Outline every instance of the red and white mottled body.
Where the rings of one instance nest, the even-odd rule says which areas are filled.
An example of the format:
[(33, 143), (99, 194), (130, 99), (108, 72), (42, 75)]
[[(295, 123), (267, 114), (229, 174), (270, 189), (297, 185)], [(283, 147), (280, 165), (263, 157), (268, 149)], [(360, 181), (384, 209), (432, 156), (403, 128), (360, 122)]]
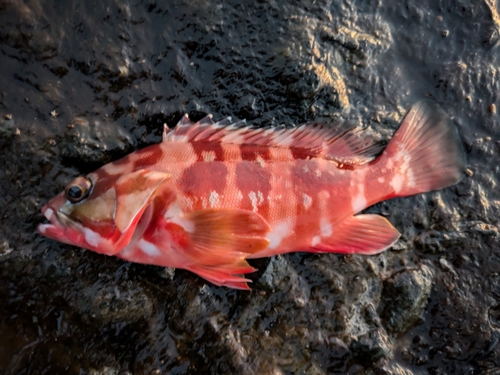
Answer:
[(135, 152), (88, 175), (83, 183), (88, 185), (82, 196), (68, 200), (68, 194), (78, 193), (74, 183), (44, 207), (43, 212), (52, 223), (38, 226), (40, 233), (64, 242), (136, 262), (188, 269), (216, 284), (245, 289), (247, 280), (240, 275), (253, 271), (245, 259), (263, 257), (297, 251), (375, 254), (391, 246), (400, 235), (386, 219), (376, 215), (354, 215), (373, 204), (389, 198), (414, 194), (448, 186), (460, 180), (465, 161), (455, 129), (439, 107), (422, 101), (410, 111), (399, 130), (381, 155), (375, 158), (378, 147), (352, 131), (331, 130), (319, 125), (280, 130), (266, 129), (252, 129), (227, 121), (214, 124), (208, 117), (195, 124), (185, 116), (174, 130), (165, 129), (163, 142)]

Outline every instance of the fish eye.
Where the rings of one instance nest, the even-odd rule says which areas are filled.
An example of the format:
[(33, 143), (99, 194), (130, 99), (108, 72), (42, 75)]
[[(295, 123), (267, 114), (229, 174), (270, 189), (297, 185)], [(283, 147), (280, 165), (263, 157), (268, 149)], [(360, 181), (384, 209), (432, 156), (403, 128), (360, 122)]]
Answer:
[(79, 177), (74, 180), (66, 187), (65, 191), (65, 195), (68, 200), (73, 203), (76, 203), (82, 200), (88, 196), (92, 187), (92, 181), (85, 177)]

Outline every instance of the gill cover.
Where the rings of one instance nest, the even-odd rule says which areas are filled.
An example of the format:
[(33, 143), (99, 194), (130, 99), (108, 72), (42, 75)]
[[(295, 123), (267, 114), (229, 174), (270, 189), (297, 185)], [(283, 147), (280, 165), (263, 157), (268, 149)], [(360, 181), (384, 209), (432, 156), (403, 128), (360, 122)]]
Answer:
[(117, 230), (123, 233), (130, 231), (131, 227), (135, 227), (141, 215), (159, 190), (160, 186), (168, 180), (171, 176), (170, 174), (161, 172), (145, 170), (140, 170), (120, 177), (117, 181), (115, 186), (116, 192), (116, 200), (115, 223)]
[[(142, 169), (122, 176), (117, 179), (113, 187), (116, 195), (113, 223), (113, 230), (109, 232), (107, 237), (101, 238), (99, 243), (95, 244), (91, 249), (95, 251), (109, 255), (113, 255), (119, 253), (130, 242), (139, 221), (142, 215), (157, 193), (162, 185), (172, 176), (166, 173)], [(86, 237), (93, 237), (87, 234), (89, 230), (87, 229)], [(103, 227), (103, 234), (106, 232)]]

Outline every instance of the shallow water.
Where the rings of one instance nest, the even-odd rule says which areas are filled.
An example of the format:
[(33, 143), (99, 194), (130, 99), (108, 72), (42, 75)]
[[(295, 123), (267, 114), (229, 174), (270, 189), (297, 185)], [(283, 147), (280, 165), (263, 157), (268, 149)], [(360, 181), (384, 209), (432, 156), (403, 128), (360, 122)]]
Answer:
[[(379, 1), (219, 1), (87, 1), (0, 1), (0, 274), (0, 370), (6, 374), (202, 374), (403, 374), (494, 373), (500, 365), (500, 257), (498, 227), (500, 199), (497, 183), (500, 175), (498, 108), (500, 18), (492, 1), (409, 1), (391, 4)], [(229, 115), (256, 125), (298, 124), (322, 117), (337, 117), (362, 125), (379, 140), (388, 141), (408, 107), (425, 96), (436, 101), (449, 113), (459, 130), (468, 158), (468, 174), (459, 184), (441, 191), (385, 202), (367, 210), (385, 215), (403, 235), (393, 249), (373, 257), (307, 254), (301, 253), (254, 261), (252, 293), (216, 287), (183, 270), (168, 275), (161, 268), (128, 263), (51, 241), (36, 234), (36, 225), (44, 220), (39, 209), (72, 178), (148, 144), (160, 142), (163, 122), (173, 126), (185, 112), (195, 120), (213, 112), (215, 120)]]

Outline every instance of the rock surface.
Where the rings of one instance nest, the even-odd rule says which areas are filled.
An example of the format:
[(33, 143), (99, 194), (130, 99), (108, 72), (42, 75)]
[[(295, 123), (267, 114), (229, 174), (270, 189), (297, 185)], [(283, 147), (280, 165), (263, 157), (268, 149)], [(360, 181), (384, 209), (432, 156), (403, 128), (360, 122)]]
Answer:
[[(493, 374), (500, 366), (500, 253), (499, 238), (500, 198), (500, 150), (498, 100), (500, 90), (499, 11), (493, 1), (320, 1), (167, 1), (102, 0), (97, 2), (42, 0), (0, 1), (0, 301), (0, 372), (4, 374), (365, 374)], [(39, 209), (72, 178), (140, 147), (160, 141), (163, 123), (173, 127), (185, 112), (195, 121), (208, 113), (247, 120), (254, 125), (294, 125), (324, 117), (359, 125), (378, 140), (388, 141), (408, 108), (423, 97), (441, 104), (457, 126), (468, 157), (468, 173), (460, 183), (444, 190), (380, 203), (366, 211), (386, 216), (403, 235), (389, 251), (372, 257), (298, 253), (256, 261), (251, 293), (216, 287), (190, 273), (178, 269), (167, 277), (158, 267), (132, 264), (51, 241), (36, 235), (36, 224), (45, 221)]]

